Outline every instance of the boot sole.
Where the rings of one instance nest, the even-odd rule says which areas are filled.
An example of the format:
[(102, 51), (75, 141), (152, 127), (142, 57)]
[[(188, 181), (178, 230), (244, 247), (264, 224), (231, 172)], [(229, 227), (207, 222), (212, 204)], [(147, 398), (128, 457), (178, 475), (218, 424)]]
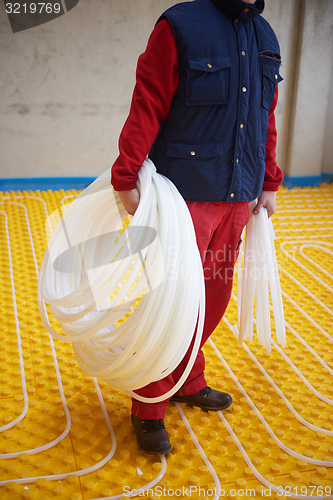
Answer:
[(161, 452), (155, 451), (150, 451), (146, 450), (139, 445), (139, 443), (138, 442), (139, 449), (147, 454), (154, 456), (160, 455), (164, 455), (170, 453), (172, 450), (172, 445), (169, 450), (163, 451), (159, 451)]

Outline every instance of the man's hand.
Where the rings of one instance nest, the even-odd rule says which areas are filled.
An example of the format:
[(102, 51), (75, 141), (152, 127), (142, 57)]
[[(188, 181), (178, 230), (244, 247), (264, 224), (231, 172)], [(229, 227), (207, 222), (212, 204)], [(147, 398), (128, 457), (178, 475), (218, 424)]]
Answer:
[(275, 212), (276, 200), (276, 192), (274, 191), (262, 191), (258, 199), (258, 202), (256, 206), (253, 211), (254, 214), (258, 214), (261, 208), (264, 207), (267, 209), (268, 215), (268, 219)]
[(124, 207), (130, 215), (134, 215), (139, 204), (140, 200), (140, 194), (137, 188), (135, 188), (131, 190), (122, 191), (118, 191), (121, 201)]

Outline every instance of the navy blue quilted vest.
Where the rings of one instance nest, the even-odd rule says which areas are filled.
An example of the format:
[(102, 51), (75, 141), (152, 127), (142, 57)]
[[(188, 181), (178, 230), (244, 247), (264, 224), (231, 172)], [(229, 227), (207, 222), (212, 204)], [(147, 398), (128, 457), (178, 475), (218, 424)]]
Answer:
[(265, 169), (265, 147), (268, 129), (268, 115), (277, 83), (282, 79), (279, 74), (281, 61), (278, 41), (270, 25), (261, 16), (244, 23), (241, 15), (237, 20), (227, 17), (209, 0), (196, 0), (178, 4), (170, 8), (160, 17), (168, 19), (173, 29), (177, 44), (179, 63), (179, 86), (172, 103), (170, 113), (162, 126), (149, 154), (158, 171), (172, 181), (186, 200), (201, 201), (251, 201), (261, 193)]

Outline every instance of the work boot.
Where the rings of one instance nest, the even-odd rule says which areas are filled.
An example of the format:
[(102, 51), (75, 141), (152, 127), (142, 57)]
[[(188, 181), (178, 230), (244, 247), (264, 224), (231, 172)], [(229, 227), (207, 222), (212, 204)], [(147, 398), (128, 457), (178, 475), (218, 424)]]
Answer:
[(185, 402), (193, 405), (198, 406), (206, 410), (216, 411), (226, 409), (232, 404), (233, 400), (229, 394), (212, 389), (207, 386), (204, 389), (194, 394), (185, 396), (181, 396), (177, 394), (173, 395), (170, 400), (174, 402)]
[(142, 450), (149, 454), (155, 455), (160, 454), (168, 454), (172, 449), (172, 447), (162, 419), (155, 420), (143, 419), (131, 414), (131, 421), (134, 428), (139, 446)]

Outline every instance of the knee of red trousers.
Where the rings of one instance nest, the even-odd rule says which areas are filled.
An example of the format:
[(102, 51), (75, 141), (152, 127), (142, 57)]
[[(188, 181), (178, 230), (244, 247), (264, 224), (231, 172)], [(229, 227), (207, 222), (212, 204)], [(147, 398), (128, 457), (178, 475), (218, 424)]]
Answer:
[[(207, 384), (204, 377), (205, 361), (204, 355), (201, 349), (220, 322), (225, 312), (231, 296), (231, 288), (224, 292), (206, 287), (206, 302), (207, 306), (203, 330), (200, 345), (200, 349), (194, 364), (185, 382), (177, 394), (185, 396), (193, 394), (203, 389)], [(189, 349), (181, 362), (172, 374), (175, 383), (179, 380), (186, 367), (192, 351), (195, 339), (196, 331), (191, 342)]]
[(204, 277), (206, 290), (208, 288), (223, 292), (231, 292), (233, 284), (234, 270), (234, 262), (220, 262), (217, 260), (213, 262), (206, 261), (203, 267)]
[(207, 340), (216, 328), (220, 322), (223, 317), (231, 298), (232, 288), (230, 287), (224, 291), (214, 289), (206, 286), (206, 312), (201, 345), (202, 346)]
[[(181, 387), (178, 391), (177, 394), (182, 396), (194, 394), (207, 386), (204, 376), (205, 362), (204, 354), (200, 348), (193, 365), (185, 381)], [(183, 374), (188, 364), (189, 359), (192, 352), (195, 336), (194, 336), (192, 340), (191, 344), (186, 354), (181, 362), (172, 373), (175, 384), (177, 383)]]

